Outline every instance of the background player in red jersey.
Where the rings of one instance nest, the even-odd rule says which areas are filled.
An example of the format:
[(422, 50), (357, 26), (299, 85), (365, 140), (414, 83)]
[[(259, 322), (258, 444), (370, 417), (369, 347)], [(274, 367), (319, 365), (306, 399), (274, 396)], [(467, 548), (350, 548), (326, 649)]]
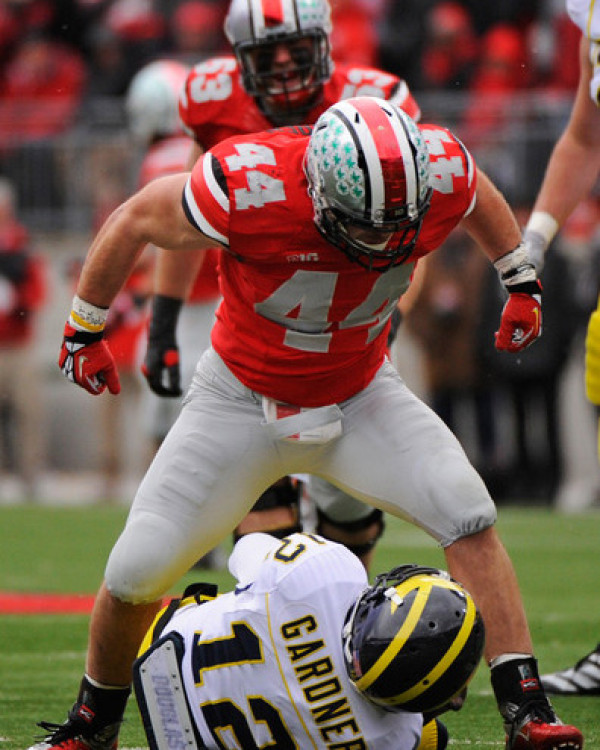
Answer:
[[(180, 103), (181, 120), (194, 143), (188, 164), (190, 169), (204, 151), (229, 136), (261, 131), (276, 126), (315, 122), (319, 115), (338, 100), (358, 95), (375, 95), (393, 102), (418, 120), (420, 111), (405, 82), (396, 76), (364, 65), (334, 64), (330, 54), (330, 7), (327, 0), (232, 0), (225, 21), (225, 32), (235, 54), (207, 59), (194, 67), (188, 77)], [(181, 329), (178, 319), (182, 305), (181, 293), (182, 279), (193, 280), (189, 270), (195, 258), (159, 252), (146, 371), (151, 388), (163, 396), (179, 396), (192, 378), (179, 373), (177, 352)], [(372, 558), (374, 546), (383, 529), (383, 514), (348, 495), (339, 488), (315, 477), (309, 477), (306, 488), (308, 497), (316, 503), (317, 530), (325, 536), (345, 544), (356, 553), (367, 567)], [(286, 477), (279, 480), (261, 496), (251, 512), (236, 528), (235, 537), (253, 531), (268, 531), (282, 536), (299, 528), (299, 497), (303, 487), (297, 480)], [(197, 341), (205, 341), (200, 330)], [(183, 348), (182, 356), (192, 358)]]
[[(157, 450), (179, 413), (182, 401), (163, 397), (176, 395), (180, 380), (188, 387), (200, 355), (210, 344), (210, 333), (214, 320), (214, 315), (220, 296), (216, 266), (217, 252), (208, 252), (188, 294), (187, 304), (179, 316), (177, 328), (181, 348), (168, 338), (175, 335), (168, 309), (166, 316), (160, 313), (161, 298), (153, 298), (154, 314), (150, 323), (149, 340), (143, 370), (151, 385), (144, 417), (151, 440), (151, 457)], [(186, 170), (190, 151), (190, 139), (183, 131), (178, 112), (179, 97), (190, 69), (176, 60), (161, 59), (144, 66), (133, 78), (127, 92), (126, 105), (129, 127), (137, 141), (146, 149), (138, 178), (138, 187), (143, 187), (152, 179)], [(202, 560), (202, 567), (222, 568), (224, 554), (218, 548), (208, 553)], [(168, 255), (154, 247), (154, 275), (160, 280), (162, 273), (162, 263), (168, 263)], [(164, 363), (164, 347), (171, 347), (171, 354)], [(168, 383), (163, 377), (168, 374)], [(162, 366), (168, 364), (168, 371)]]
[(178, 252), (218, 244), (222, 298), (212, 336), (212, 347), (202, 356), (179, 418), (165, 439), (136, 494), (125, 529), (111, 552), (92, 616), (86, 670), (78, 698), (65, 724), (50, 734), (42, 748), (111, 750), (115, 747), (136, 652), (164, 594), (200, 555), (216, 545), (243, 518), (254, 501), (280, 475), (314, 473), (370, 504), (414, 522), (442, 545), (450, 574), (471, 592), (486, 624), (486, 658), (510, 750), (583, 747), (582, 733), (559, 722), (540, 685), (532, 643), (514, 569), (494, 527), (497, 510), (483, 482), (448, 427), (408, 389), (385, 355), (391, 314), (408, 286), (417, 260), (435, 250), (458, 224), (466, 229), (496, 268), (508, 295), (495, 338), (498, 349), (518, 353), (541, 334), (541, 289), (511, 210), (465, 148), (449, 131), (437, 125), (419, 125), (388, 101), (361, 96), (333, 105), (311, 127), (294, 127), (226, 139), (200, 158), (191, 173), (156, 179), (112, 214), (91, 245), (66, 327), (58, 363), (65, 376), (93, 394), (119, 391), (118, 375), (102, 337), (108, 308), (147, 242)]
[[(158, 177), (185, 171), (188, 163), (191, 139), (183, 132), (177, 109), (180, 92), (190, 71), (186, 66), (174, 60), (162, 59), (148, 64), (134, 76), (127, 92), (126, 105), (129, 126), (132, 133), (145, 150), (138, 178), (138, 189)], [(179, 321), (179, 333), (184, 342), (181, 362), (176, 363), (185, 383), (190, 383), (198, 357), (210, 345), (210, 330), (214, 321), (214, 312), (220, 297), (216, 269), (216, 253), (209, 253), (206, 258), (190, 292), (187, 307)], [(158, 398), (152, 395), (147, 412), (149, 428), (154, 444), (153, 449), (157, 449), (175, 420), (181, 404), (173, 400)], [(152, 360), (154, 350), (151, 344), (144, 369), (149, 374), (157, 366)], [(160, 380), (152, 381), (152, 391), (164, 396), (167, 389)], [(160, 264), (165, 255), (155, 249), (155, 274), (160, 277)], [(160, 320), (155, 314), (153, 336), (161, 337)]]

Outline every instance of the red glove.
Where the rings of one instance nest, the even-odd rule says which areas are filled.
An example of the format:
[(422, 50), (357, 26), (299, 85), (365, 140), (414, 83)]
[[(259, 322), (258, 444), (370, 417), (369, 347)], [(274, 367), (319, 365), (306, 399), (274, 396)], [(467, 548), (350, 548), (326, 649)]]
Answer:
[(542, 289), (539, 280), (508, 286), (509, 297), (503, 309), (501, 317), (500, 328), (495, 334), (495, 345), (498, 350), (512, 352), (518, 352), (524, 349), (532, 343), (541, 335), (542, 329), (541, 298)]
[(94, 333), (77, 330), (67, 322), (64, 331), (64, 336), (58, 362), (60, 369), (66, 377), (94, 395), (99, 395), (108, 387), (109, 393), (116, 394), (120, 392), (120, 383), (114, 359), (106, 343), (103, 339), (103, 332)]

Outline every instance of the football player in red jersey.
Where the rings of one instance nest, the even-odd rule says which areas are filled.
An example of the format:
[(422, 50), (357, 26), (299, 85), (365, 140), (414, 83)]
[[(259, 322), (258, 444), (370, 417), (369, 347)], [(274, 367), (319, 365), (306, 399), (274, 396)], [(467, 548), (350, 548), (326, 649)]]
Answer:
[[(190, 169), (202, 152), (229, 136), (267, 130), (273, 126), (312, 123), (333, 103), (356, 95), (375, 95), (395, 103), (415, 119), (419, 119), (420, 111), (405, 82), (398, 77), (370, 67), (334, 64), (331, 57), (329, 39), (331, 27), (329, 2), (324, 0), (232, 0), (225, 21), (225, 32), (235, 54), (208, 59), (195, 66), (188, 77), (180, 103), (181, 119), (194, 144), (189, 163)], [(189, 268), (194, 259), (158, 252), (160, 270), (156, 281), (149, 348), (145, 367), (150, 387), (163, 396), (181, 396), (181, 383), (186, 389), (190, 380), (179, 375), (176, 329), (182, 304), (178, 291), (181, 277), (191, 279)], [(316, 505), (318, 533), (350, 546), (368, 568), (376, 542), (383, 530), (383, 514), (317, 477), (307, 477), (307, 494)], [(299, 529), (299, 496), (304, 487), (297, 480), (287, 477), (278, 480), (258, 501), (250, 513), (235, 529), (235, 537), (252, 531), (267, 531), (281, 536)]]
[(43, 725), (52, 731), (43, 747), (79, 750), (115, 748), (137, 648), (165, 593), (203, 552), (220, 542), (244, 516), (255, 499), (278, 477), (298, 473), (317, 474), (366, 502), (413, 522), (437, 540), (444, 551), (450, 574), (471, 592), (487, 626), (486, 658), (491, 667), (492, 684), (512, 750), (583, 747), (582, 733), (558, 720), (540, 684), (526, 617), (513, 567), (495, 529), (496, 508), (484, 484), (447, 425), (408, 389), (385, 355), (391, 312), (408, 286), (416, 261), (436, 249), (459, 223), (473, 237), (496, 268), (508, 295), (495, 339), (498, 349), (518, 353), (541, 334), (541, 289), (510, 208), (461, 143), (447, 129), (434, 125), (419, 126), (405, 113), (380, 98), (358, 97), (331, 106), (312, 127), (291, 127), (224, 140), (200, 158), (191, 173), (156, 179), (117, 209), (100, 230), (85, 261), (58, 359), (64, 375), (93, 394), (119, 391), (118, 375), (102, 337), (107, 310), (146, 242), (177, 252), (220, 244), (221, 301), (209, 351), (203, 355), (179, 417), (158, 452), (136, 494), (125, 529), (111, 552), (92, 616), (86, 670), (79, 696), (64, 726)]
[[(220, 296), (216, 266), (217, 251), (206, 253), (206, 257), (189, 293), (186, 305), (178, 319), (178, 337), (182, 344), (180, 348), (168, 338), (175, 335), (168, 316), (154, 313), (151, 321), (146, 356), (142, 370), (151, 385), (151, 391), (147, 391), (144, 407), (144, 424), (150, 435), (151, 443), (149, 453), (152, 457), (177, 417), (181, 404), (180, 400), (161, 397), (176, 395), (176, 389), (181, 395), (180, 380), (189, 386), (197, 361), (202, 353), (210, 344), (210, 332), (214, 323), (214, 315)], [(144, 66), (132, 79), (126, 95), (126, 109), (129, 128), (135, 139), (145, 150), (138, 178), (139, 189), (158, 177), (185, 171), (189, 160), (190, 139), (183, 131), (178, 112), (179, 97), (190, 69), (178, 60), (158, 59)], [(202, 567), (221, 568), (224, 564), (224, 554), (219, 548), (209, 552), (201, 562)], [(168, 263), (168, 255), (153, 247), (154, 275), (160, 279), (163, 261)], [(164, 350), (171, 346), (171, 354), (164, 359)], [(159, 306), (157, 300), (153, 299), (154, 307)]]
[[(145, 150), (138, 177), (138, 189), (158, 177), (185, 171), (189, 160), (190, 138), (183, 132), (177, 109), (179, 95), (189, 72), (186, 66), (175, 60), (161, 59), (149, 63), (136, 73), (131, 82), (126, 95), (126, 108), (129, 128), (135, 139)], [(182, 363), (177, 362), (177, 372), (181, 366), (183, 381), (190, 383), (197, 359), (210, 343), (210, 333), (214, 320), (214, 312), (220, 297), (216, 268), (216, 252), (207, 255), (190, 293), (187, 307), (179, 322), (179, 332), (185, 342)], [(147, 418), (156, 450), (178, 414), (179, 404), (173, 400), (154, 398), (147, 405)], [(172, 380), (167, 385), (160, 380), (152, 381), (152, 390), (160, 395), (171, 392)], [(149, 333), (164, 342), (164, 331), (155, 329), (160, 321), (154, 316), (154, 329)], [(156, 275), (160, 277), (160, 263), (165, 254), (156, 251)], [(156, 364), (147, 360), (143, 369), (155, 372)]]

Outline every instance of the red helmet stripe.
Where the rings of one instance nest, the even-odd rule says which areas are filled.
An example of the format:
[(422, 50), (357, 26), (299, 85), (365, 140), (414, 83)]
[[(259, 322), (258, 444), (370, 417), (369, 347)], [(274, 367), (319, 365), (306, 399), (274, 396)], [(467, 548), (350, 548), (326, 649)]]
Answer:
[(371, 134), (381, 165), (385, 193), (384, 200), (385, 210), (403, 206), (407, 203), (416, 201), (416, 178), (411, 148), (404, 130), (395, 113), (391, 116), (374, 100), (367, 99), (360, 103), (360, 111)]
[[(368, 186), (371, 204), (367, 206), (373, 220), (381, 219), (380, 211), (388, 212), (396, 208), (401, 209), (408, 203), (416, 204), (418, 183), (411, 145), (400, 118), (395, 108), (387, 103), (372, 97), (361, 97), (341, 103), (335, 106), (342, 110), (357, 130), (366, 162)], [(355, 113), (359, 114), (358, 120)]]
[(284, 9), (282, 0), (262, 0), (262, 9), (265, 25), (266, 28), (278, 26), (284, 22)]

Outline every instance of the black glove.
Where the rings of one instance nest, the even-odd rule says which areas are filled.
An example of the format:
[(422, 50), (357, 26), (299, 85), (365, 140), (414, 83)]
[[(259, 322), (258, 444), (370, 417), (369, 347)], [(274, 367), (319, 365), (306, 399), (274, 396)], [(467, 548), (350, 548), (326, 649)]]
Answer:
[(0, 251), (0, 275), (6, 278), (11, 284), (19, 284), (25, 279), (27, 272), (28, 257), (23, 253), (11, 252), (4, 252)]
[(142, 366), (142, 371), (152, 391), (160, 396), (173, 397), (178, 397), (182, 395), (179, 361), (179, 352), (176, 340), (176, 328), (180, 310), (184, 301), (180, 299), (156, 294), (153, 298), (147, 350), (145, 360)]

